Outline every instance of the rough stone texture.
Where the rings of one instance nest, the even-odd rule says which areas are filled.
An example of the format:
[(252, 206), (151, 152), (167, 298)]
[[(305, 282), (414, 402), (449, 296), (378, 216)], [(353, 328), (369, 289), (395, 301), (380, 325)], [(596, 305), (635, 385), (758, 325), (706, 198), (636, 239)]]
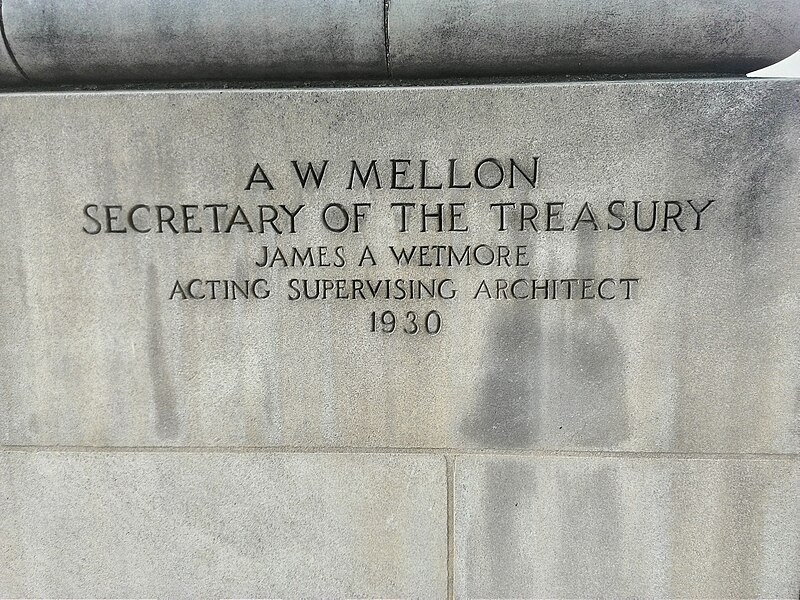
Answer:
[(139, 0), (118, 0), (99, 2), (88, 0), (3, 0), (3, 15), (9, 43), (22, 68), (32, 80), (43, 82), (190, 80), (203, 79), (297, 79), (386, 77), (383, 0), (319, 0), (298, 2), (294, 0), (208, 0), (143, 2)]
[(1, 597), (168, 597), (172, 598), (229, 597), (444, 597), (446, 586), (446, 489), (443, 457), (372, 455), (173, 453), (1, 452), (0, 459), (0, 591)]
[(5, 45), (0, 41), (0, 85), (8, 85), (19, 84), (25, 82), (25, 78), (15, 64), (9, 54)]
[[(436, 0), (227, 0), (94, 1), (90, 0), (3, 0), (3, 20), (10, 47), (32, 83), (73, 82), (127, 82), (169, 80), (291, 80), (357, 78), (399, 78), (597, 73), (658, 73), (683, 72), (743, 73), (777, 62), (800, 48), (800, 4), (794, 0), (665, 1), (661, 0)], [(8, 58), (0, 58), (0, 84), (13, 83), (21, 78)]]
[(677, 598), (797, 598), (800, 586), (800, 463), (796, 460), (703, 460), (569, 457), (547, 458), (482, 456), (457, 458), (455, 468), (455, 590), (457, 598), (596, 598), (600, 597)]
[(399, 77), (430, 76), (571, 73), (653, 73), (702, 71), (720, 73), (744, 73), (780, 61), (800, 48), (800, 4), (795, 0), (732, 0), (726, 1), (686, 0), (671, 2), (660, 0), (558, 0), (552, 1), (516, 0), (392, 0), (388, 14), (392, 75)]
[[(0, 96), (0, 196), (3, 200), (0, 224), (0, 390), (0, 440), (5, 445), (248, 446), (594, 449), (636, 451), (751, 452), (797, 453), (800, 443), (798, 304), (800, 81), (706, 80), (691, 81), (386, 89), (22, 94)], [(87, 235), (84, 205), (219, 203), (307, 205), (297, 234), (163, 234)], [(610, 200), (702, 203), (715, 199), (701, 231), (635, 231), (604, 231), (497, 232), (489, 202), (560, 202), (573, 218), (584, 201), (594, 202), (599, 215)], [(431, 160), (432, 177), (442, 180), (442, 161), (457, 156), (466, 166), (488, 156), (529, 160), (541, 156), (537, 188), (346, 191), (348, 161), (377, 159), (386, 184), (389, 157)], [(449, 278), (461, 291), (455, 301), (287, 300), (288, 278)], [(641, 285), (632, 301), (472, 300), (482, 277), (641, 277)], [(391, 265), (387, 244), (528, 244), (532, 267), (407, 268)], [(465, 202), (469, 233), (399, 233), (389, 202)], [(197, 277), (249, 279), (266, 277), (274, 293), (267, 301), (169, 301), (174, 281)], [(350, 263), (345, 267), (257, 268), (262, 246), (305, 247), (344, 245)], [(370, 333), (370, 311), (440, 310), (445, 325), (437, 336)], [(362, 233), (333, 234), (318, 222), (324, 203), (374, 203)], [(328, 177), (318, 191), (300, 189), (289, 162), (330, 160)], [(243, 189), (257, 160), (268, 171), (276, 190)], [(357, 248), (372, 245), (380, 265), (357, 267)]]

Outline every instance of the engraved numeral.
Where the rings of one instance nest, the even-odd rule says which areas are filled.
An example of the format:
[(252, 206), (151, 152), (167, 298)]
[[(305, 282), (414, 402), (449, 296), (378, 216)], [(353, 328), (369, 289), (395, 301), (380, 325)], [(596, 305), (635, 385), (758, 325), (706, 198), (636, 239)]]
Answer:
[[(413, 311), (406, 312), (403, 322), (399, 324), (400, 318), (395, 315), (393, 311), (387, 310), (385, 311), (372, 311), (370, 314), (370, 332), (377, 333), (391, 334), (397, 331), (401, 331), (408, 335), (414, 335), (422, 331), (430, 335), (435, 335), (441, 332), (442, 326), (442, 319), (440, 313), (434, 310), (430, 311), (423, 316)], [(423, 327), (419, 326), (422, 321)]]

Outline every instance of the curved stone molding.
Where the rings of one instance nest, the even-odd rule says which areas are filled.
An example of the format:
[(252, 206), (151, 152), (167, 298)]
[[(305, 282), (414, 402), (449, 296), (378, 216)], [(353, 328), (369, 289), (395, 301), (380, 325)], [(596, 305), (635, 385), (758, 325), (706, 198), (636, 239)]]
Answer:
[(423, 0), (231, 0), (222, 4), (209, 0), (143, 2), (122, 0), (95, 3), (88, 0), (4, 0), (2, 8), (6, 37), (13, 56), (0, 56), (0, 85), (26, 80), (13, 62), (14, 58), (32, 83), (79, 83), (223, 80), (300, 80), (612, 73), (745, 73), (779, 61), (800, 48), (800, 4), (795, 0), (733, 0), (726, 2), (639, 0), (442, 0), (434, 3)]
[(25, 78), (15, 64), (4, 46), (0, 50), (0, 85), (11, 85), (25, 82)]
[(386, 57), (383, 31), (384, 9), (383, 0), (323, 0), (298, 2), (293, 0), (229, 0), (222, 3), (211, 0), (141, 2), (137, 0), (112, 0), (100, 3), (87, 0), (64, 2), (49, 0), (6, 0), (3, 5), (7, 37), (18, 61), (33, 82), (107, 82), (163, 80), (368, 78), (386, 76)]
[(5, 38), (5, 32), (3, 29), (2, 19), (3, 7), (2, 2), (0, 2), (0, 33), (2, 37), (2, 43), (0, 43), (0, 85), (11, 85), (25, 82), (26, 78), (24, 76), (8, 50), (7, 42)]
[(524, 0), (392, 0), (388, 14), (388, 36), (390, 40), (392, 73), (398, 77), (425, 77), (575, 73), (656, 73), (681, 72), (745, 73), (777, 62), (800, 48), (800, 3), (795, 0), (736, 0), (724, 1), (684, 0), (673, 2), (658, 0), (558, 0), (547, 2)]

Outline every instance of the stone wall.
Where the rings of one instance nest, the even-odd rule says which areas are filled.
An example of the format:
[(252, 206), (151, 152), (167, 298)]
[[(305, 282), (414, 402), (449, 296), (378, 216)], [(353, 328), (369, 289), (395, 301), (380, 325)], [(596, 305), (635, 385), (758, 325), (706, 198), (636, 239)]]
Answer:
[(800, 590), (800, 406), (798, 402), (799, 82), (716, 79), (662, 81), (250, 90), (18, 92), (1, 95), (0, 317), (0, 597), (748, 597), (795, 598)]
[(0, 5), (0, 472), (0, 597), (172, 597), (569, 598), (602, 597), (798, 598), (800, 594), (800, 81), (749, 80), (736, 76), (775, 62), (800, 48), (800, 3), (795, 0), (564, 0), (106, 1), (4, 0)]

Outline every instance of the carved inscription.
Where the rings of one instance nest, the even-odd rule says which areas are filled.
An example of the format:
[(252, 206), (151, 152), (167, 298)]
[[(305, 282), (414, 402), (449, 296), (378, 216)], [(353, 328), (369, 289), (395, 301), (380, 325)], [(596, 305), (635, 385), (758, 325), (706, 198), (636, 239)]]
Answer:
[[(240, 177), (231, 182), (232, 192), (247, 199), (237, 202), (194, 203), (167, 199), (151, 203), (89, 203), (82, 207), (81, 233), (90, 236), (112, 235), (161, 236), (232, 235), (253, 238), (250, 276), (221, 279), (191, 273), (164, 284), (164, 296), (171, 301), (287, 301), (291, 303), (318, 301), (380, 301), (389, 304), (384, 309), (368, 311), (364, 322), (369, 331), (388, 335), (436, 335), (446, 326), (439, 310), (400, 304), (411, 301), (562, 301), (624, 302), (636, 300), (643, 282), (634, 272), (539, 274), (533, 244), (543, 236), (579, 234), (596, 235), (689, 235), (705, 228), (715, 200), (703, 198), (610, 199), (606, 202), (555, 199), (541, 191), (540, 178), (547, 174), (547, 163), (538, 156), (504, 157), (489, 157), (474, 161), (456, 158), (410, 160), (402, 158), (270, 162), (258, 161), (242, 166)], [(378, 225), (392, 234), (383, 244), (364, 243), (363, 234)], [(310, 246), (292, 242), (311, 230), (321, 232), (331, 242)], [(340, 201), (320, 201), (316, 191), (333, 189)], [(458, 274), (467, 272), (478, 277), (464, 282)], [(383, 269), (404, 273), (403, 277), (387, 276)], [(282, 191), (294, 187), (291, 201)], [(312, 269), (321, 275), (308, 276)]]

